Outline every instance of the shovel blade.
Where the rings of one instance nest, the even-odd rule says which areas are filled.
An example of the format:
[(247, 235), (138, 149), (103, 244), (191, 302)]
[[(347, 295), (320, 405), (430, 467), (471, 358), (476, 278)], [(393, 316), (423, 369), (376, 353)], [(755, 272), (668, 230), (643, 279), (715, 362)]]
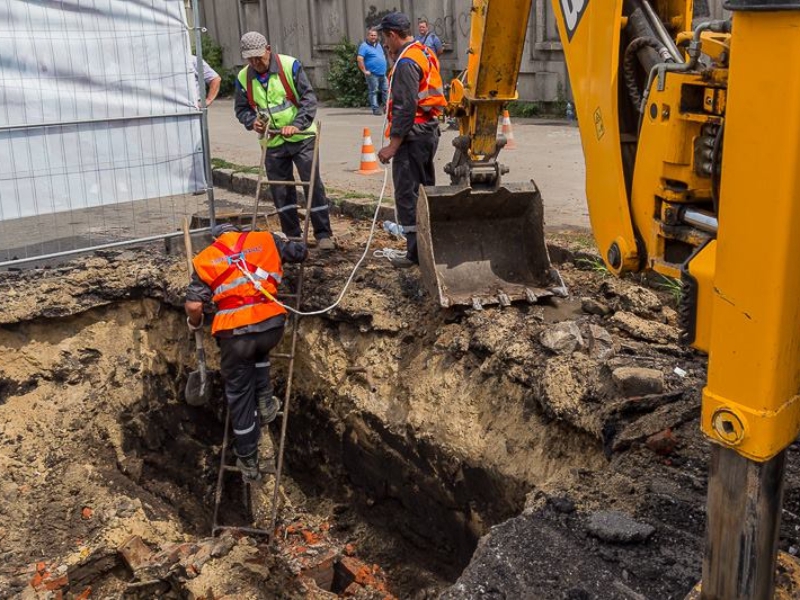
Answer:
[(187, 380), (184, 397), (186, 402), (191, 406), (201, 406), (205, 405), (209, 402), (211, 394), (211, 387), (210, 382), (205, 374), (198, 370), (190, 372)]

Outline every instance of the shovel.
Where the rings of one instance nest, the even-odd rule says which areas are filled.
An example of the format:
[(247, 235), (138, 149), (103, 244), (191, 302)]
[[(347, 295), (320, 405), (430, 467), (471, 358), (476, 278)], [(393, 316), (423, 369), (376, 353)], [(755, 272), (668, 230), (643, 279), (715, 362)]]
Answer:
[[(206, 361), (203, 340), (203, 332), (201, 328), (194, 332), (195, 337), (196, 351), (198, 369), (191, 372), (188, 377), (184, 395), (187, 403), (191, 406), (202, 406), (209, 402), (211, 394), (211, 386), (207, 372)], [(183, 227), (189, 277), (191, 282), (191, 277), (193, 273), (193, 265), (192, 260), (193, 254), (191, 237), (189, 231), (189, 226), (188, 219), (184, 219)]]

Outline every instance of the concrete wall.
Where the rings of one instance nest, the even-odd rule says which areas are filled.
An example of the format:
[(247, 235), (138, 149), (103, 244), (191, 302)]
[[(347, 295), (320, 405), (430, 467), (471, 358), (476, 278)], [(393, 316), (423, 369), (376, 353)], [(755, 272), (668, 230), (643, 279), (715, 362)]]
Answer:
[[(200, 0), (201, 19), (212, 37), (223, 47), (226, 66), (234, 66), (241, 62), (238, 52), (238, 41), (242, 30), (267, 30), (270, 43), (277, 51), (295, 56), (302, 61), (315, 87), (326, 88), (328, 64), (334, 47), (344, 37), (357, 41), (363, 39), (366, 26), (377, 23), (386, 11), (400, 10), (408, 14), (414, 24), (418, 18), (426, 18), (446, 46), (441, 60), (443, 72), (447, 78), (465, 66), (465, 56), (468, 46), (470, 0), (261, 0)], [(569, 94), (567, 73), (550, 0), (534, 0), (528, 26), (528, 33), (518, 86), (520, 98), (527, 100), (553, 101), (565, 98)], [(721, 13), (721, 0), (697, 0), (703, 12)], [(263, 6), (268, 26), (264, 26), (261, 11)]]

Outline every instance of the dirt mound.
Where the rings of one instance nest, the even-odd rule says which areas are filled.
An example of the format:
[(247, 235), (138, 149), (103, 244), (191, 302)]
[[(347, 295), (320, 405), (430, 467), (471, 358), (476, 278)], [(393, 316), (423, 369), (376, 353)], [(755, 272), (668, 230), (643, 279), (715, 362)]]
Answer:
[[(286, 537), (287, 545), (273, 549), (241, 537), (224, 556), (211, 557), (192, 573), (208, 532), (222, 435), (222, 404), (196, 410), (181, 402), (181, 387), (195, 359), (180, 307), (185, 276), (183, 258), (136, 252), (110, 253), (61, 268), (0, 274), (0, 288), (6, 300), (0, 317), (0, 467), (8, 475), (0, 486), (0, 587), (10, 595), (66, 578), (75, 598), (91, 586), (91, 597), (114, 596), (140, 582), (119, 549), (134, 535), (155, 555), (167, 556), (186, 543), (197, 546), (156, 579), (188, 597), (322, 597), (359, 579), (370, 582), (350, 594), (392, 593), (403, 598), (434, 597), (462, 576), (445, 597), (469, 597), (480, 589), (521, 598), (682, 598), (699, 577), (707, 448), (696, 426), (706, 361), (678, 344), (672, 294), (611, 278), (586, 251), (583, 235), (561, 234), (553, 252), (572, 297), (541, 306), (441, 311), (426, 297), (416, 271), (395, 272), (386, 262), (368, 261), (340, 306), (324, 317), (302, 319), (293, 411), (289, 430), (287, 494), (292, 508), (281, 523), (285, 533), (293, 524), (310, 533)], [(313, 256), (308, 269), (306, 308), (320, 308), (333, 302), (367, 233), (363, 224), (338, 222), (343, 251), (325, 259)], [(598, 511), (615, 511), (654, 532), (625, 544), (595, 535), (590, 524)], [(800, 478), (790, 458), (782, 548), (795, 547)], [(243, 520), (235, 484), (224, 501), (227, 521)], [(283, 372), (276, 363), (277, 385), (281, 388)], [(210, 345), (211, 369), (218, 358)]]

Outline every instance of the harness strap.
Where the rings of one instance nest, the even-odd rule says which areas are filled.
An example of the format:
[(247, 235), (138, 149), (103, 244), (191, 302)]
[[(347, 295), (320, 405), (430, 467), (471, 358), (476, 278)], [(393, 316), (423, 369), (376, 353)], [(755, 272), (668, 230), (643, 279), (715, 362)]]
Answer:
[[(216, 248), (229, 258), (233, 257), (240, 254), (249, 232), (244, 232), (239, 236), (233, 250), (218, 240), (211, 245)], [(212, 292), (218, 288), (232, 274), (237, 270), (237, 266), (231, 262), (227, 269), (211, 283)], [(254, 271), (255, 267), (245, 261), (246, 266), (249, 270)]]
[(228, 310), (257, 304), (267, 303), (271, 301), (265, 296), (261, 294), (257, 296), (240, 297), (236, 296), (221, 299), (220, 301), (216, 303), (219, 310)]
[[(283, 69), (283, 66), (280, 60), (280, 55), (276, 55), (276, 59), (279, 67), (278, 72), (278, 76), (284, 89), (287, 98), (295, 107), (299, 108), (299, 103)], [(246, 79), (247, 79), (247, 85), (246, 90), (248, 102), (253, 110), (257, 110), (257, 106), (254, 99), (253, 88), (253, 82), (258, 76), (256, 72), (252, 67), (248, 67)]]
[(299, 103), (293, 91), (286, 75), (283, 68), (280, 55), (275, 55), (279, 65), (278, 74), (279, 78), (284, 88), (287, 98), (295, 107), (299, 108)]

